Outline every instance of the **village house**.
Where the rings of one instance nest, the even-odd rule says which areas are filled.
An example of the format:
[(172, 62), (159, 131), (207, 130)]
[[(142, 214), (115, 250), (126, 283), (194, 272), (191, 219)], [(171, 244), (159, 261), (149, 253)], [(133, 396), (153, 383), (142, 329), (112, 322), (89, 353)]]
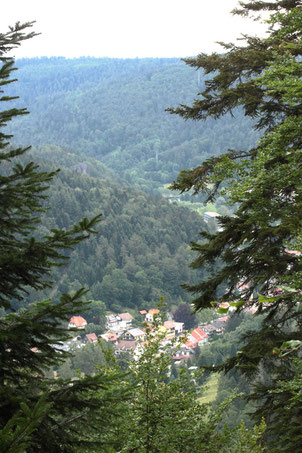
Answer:
[(84, 329), (87, 324), (87, 322), (83, 317), (79, 316), (73, 316), (70, 320), (68, 325), (68, 329), (74, 328), (79, 329)]
[(184, 332), (184, 323), (169, 320), (164, 322), (164, 326), (167, 330), (167, 335), (172, 335), (173, 339), (175, 336), (179, 336), (182, 333)]
[(226, 321), (230, 318), (228, 316), (224, 316), (212, 321), (211, 323), (213, 327), (214, 326), (216, 330), (216, 334), (220, 334), (221, 335), (223, 333)]
[(159, 314), (161, 310), (157, 309), (151, 308), (153, 309), (149, 309), (148, 313), (146, 313), (145, 320), (147, 322), (153, 322), (153, 320), (154, 316)]
[(131, 314), (129, 313), (123, 313), (116, 315), (114, 314), (106, 315), (106, 328), (111, 331), (117, 333), (121, 333), (131, 327), (133, 318)]
[(200, 346), (208, 341), (208, 335), (199, 327), (198, 327), (192, 331), (188, 336), (188, 341), (184, 344), (189, 348), (195, 349), (197, 347), (195, 346)]
[(210, 220), (215, 220), (220, 216), (217, 212), (209, 211), (204, 213), (204, 220), (207, 224), (209, 221)]
[(100, 335), (100, 339), (101, 338), (107, 342), (109, 342), (113, 344), (117, 344), (118, 340), (118, 335), (115, 334), (109, 331), (102, 334)]
[(89, 343), (94, 344), (98, 343), (98, 339), (95, 333), (89, 333), (91, 334), (86, 334), (85, 336), (85, 340)]
[(194, 355), (194, 348), (190, 347), (183, 343), (180, 343), (178, 348), (172, 358), (172, 359), (176, 366), (177, 365), (183, 362), (187, 362), (188, 359)]
[(216, 330), (217, 330), (215, 326), (214, 327), (211, 323), (209, 324), (208, 324), (201, 326), (202, 330), (206, 333), (207, 333), (208, 337), (212, 337), (216, 334)]
[(138, 328), (134, 328), (125, 332), (125, 333), (123, 336), (125, 340), (140, 341), (144, 341), (145, 336), (145, 332), (142, 330)]
[(129, 352), (127, 353), (133, 354), (137, 348), (138, 344), (138, 342), (130, 340), (120, 340), (115, 346), (115, 354), (117, 355), (122, 352)]
[(125, 324), (125, 328), (129, 328), (132, 324), (133, 318), (131, 314), (127, 312), (125, 313), (120, 313), (119, 316), (121, 319), (124, 326)]

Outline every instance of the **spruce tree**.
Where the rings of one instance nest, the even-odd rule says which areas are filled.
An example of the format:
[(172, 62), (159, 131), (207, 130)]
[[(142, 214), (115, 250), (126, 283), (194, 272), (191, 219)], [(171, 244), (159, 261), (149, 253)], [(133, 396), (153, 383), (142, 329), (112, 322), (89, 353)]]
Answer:
[[(87, 309), (87, 303), (81, 302), (86, 290), (80, 289), (74, 295), (63, 294), (56, 304), (50, 298), (30, 305), (26, 304), (26, 295), (29, 290), (40, 290), (51, 286), (51, 268), (66, 262), (68, 250), (84, 239), (95, 233), (95, 228), (100, 219), (100, 215), (90, 220), (84, 219), (67, 231), (54, 230), (40, 239), (37, 230), (43, 210), (42, 204), (46, 196), (45, 192), (56, 172), (42, 172), (34, 162), (25, 163), (27, 148), (10, 146), (11, 135), (5, 134), (5, 125), (14, 118), (28, 113), (26, 109), (7, 108), (0, 111), (0, 161), (1, 165), (0, 184), (0, 295), (1, 316), (0, 321), (0, 452), (39, 452), (106, 451), (106, 426), (112, 419), (115, 405), (120, 401), (119, 377), (100, 373), (94, 377), (86, 377), (71, 381), (49, 378), (51, 369), (66, 359), (69, 355), (61, 349), (62, 342), (70, 337), (67, 327), (69, 318)], [(0, 35), (0, 85), (2, 106), (14, 99), (4, 94), (6, 85), (16, 81), (12, 77), (12, 72), (16, 70), (13, 59), (6, 54), (27, 39), (31, 38), (36, 34), (27, 32), (32, 23), (17, 24), (6, 33)]]
[(235, 216), (224, 216), (220, 218), (221, 230), (214, 234), (202, 233), (206, 243), (194, 243), (193, 248), (199, 255), (192, 264), (193, 268), (215, 266), (216, 271), (208, 280), (193, 286), (186, 285), (187, 289), (198, 295), (194, 301), (196, 309), (212, 306), (211, 301), (228, 301), (240, 311), (254, 304), (259, 312), (265, 315), (261, 331), (246, 333), (246, 344), (236, 356), (226, 362), (221, 368), (227, 371), (235, 367), (247, 376), (254, 385), (251, 397), (259, 403), (258, 417), (265, 416), (267, 420), (270, 446), (270, 451), (300, 451), (302, 447), (301, 438), (297, 431), (288, 429), (290, 418), (295, 426), (301, 424), (301, 413), (298, 400), (293, 399), (291, 410), (286, 411), (286, 418), (282, 419), (282, 410), (288, 397), (287, 392), (277, 392), (282, 383), (294, 377), (295, 372), (291, 354), (282, 354), (283, 349), (302, 340), (300, 301), (300, 291), (295, 284), (301, 268), (301, 260), (295, 252), (302, 222), (301, 207), (301, 115), (302, 111), (301, 94), (302, 17), (300, 0), (278, 0), (270, 2), (258, 1), (240, 2), (240, 8), (233, 12), (243, 16), (264, 11), (271, 11), (269, 36), (262, 39), (243, 35), (244, 46), (222, 43), (225, 53), (208, 55), (203, 54), (185, 61), (194, 68), (204, 68), (206, 74), (212, 74), (199, 98), (190, 106), (182, 106), (170, 111), (188, 119), (205, 120), (210, 117), (219, 118), (227, 113), (236, 114), (236, 109), (241, 108), (254, 122), (255, 128), (264, 132), (263, 137), (252, 150), (229, 150), (223, 155), (209, 159), (195, 169), (182, 171), (173, 185), (173, 189), (183, 191), (206, 191), (211, 200), (221, 193), (227, 195), (235, 211)]

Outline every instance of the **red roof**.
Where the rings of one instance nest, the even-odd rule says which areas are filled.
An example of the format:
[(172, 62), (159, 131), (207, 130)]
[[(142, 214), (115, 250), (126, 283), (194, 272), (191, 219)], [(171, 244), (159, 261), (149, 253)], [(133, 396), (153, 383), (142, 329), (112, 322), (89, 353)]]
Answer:
[(108, 332), (102, 335), (99, 336), (106, 341), (113, 342), (113, 343), (117, 341), (118, 340), (118, 336), (115, 334), (111, 332)]
[(153, 309), (149, 309), (149, 313), (152, 315), (159, 314), (160, 310), (159, 309), (155, 309), (151, 308)]
[(209, 336), (199, 327), (197, 328), (191, 332), (191, 334), (195, 339), (199, 341), (203, 340)]
[(96, 334), (94, 333), (90, 333), (92, 334), (86, 334), (86, 337), (89, 343), (97, 343), (98, 340)]
[(188, 360), (190, 357), (190, 355), (180, 355), (176, 356), (173, 356), (173, 360)]
[(167, 320), (169, 321), (165, 321), (164, 323), (164, 327), (168, 329), (172, 329), (175, 328), (175, 322), (173, 321)]
[(73, 324), (77, 327), (83, 327), (87, 325), (87, 321), (82, 317), (80, 316), (73, 316), (68, 323)]
[(190, 348), (194, 348), (201, 342), (205, 340), (209, 336), (199, 327), (198, 327), (190, 333), (189, 338), (189, 339), (185, 344), (186, 346)]
[(125, 313), (123, 313), (119, 314), (119, 316), (122, 320), (127, 321), (132, 321), (133, 318), (131, 314), (127, 312)]
[(147, 311), (146, 310), (142, 310), (138, 312), (142, 315), (148, 314), (147, 313)]
[(227, 316), (223, 316), (225, 317), (221, 317), (216, 320), (220, 321), (225, 322), (230, 318)]

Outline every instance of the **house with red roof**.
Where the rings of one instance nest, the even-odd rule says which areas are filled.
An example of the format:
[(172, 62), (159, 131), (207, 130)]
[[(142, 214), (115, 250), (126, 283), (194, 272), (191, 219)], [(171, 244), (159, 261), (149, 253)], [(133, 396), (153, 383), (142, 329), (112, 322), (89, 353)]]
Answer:
[(94, 344), (98, 343), (98, 339), (95, 333), (89, 333), (91, 334), (86, 334), (85, 339), (86, 337), (87, 342), (88, 342), (92, 344), (94, 343)]
[(188, 336), (188, 341), (184, 344), (189, 348), (195, 349), (196, 346), (200, 346), (208, 341), (209, 338), (207, 334), (199, 327), (198, 327), (192, 331)]
[(73, 316), (70, 320), (68, 325), (68, 329), (75, 328), (80, 329), (84, 329), (87, 324), (87, 322), (83, 317), (79, 316)]
[(113, 344), (116, 344), (118, 341), (118, 335), (115, 334), (109, 331), (101, 335), (100, 334), (100, 339), (101, 338), (107, 342), (109, 342)]
[(152, 322), (155, 315), (158, 315), (160, 312), (160, 310), (158, 309), (151, 308), (153, 309), (149, 309), (149, 310), (145, 317), (145, 321), (148, 322)]
[(119, 316), (121, 318), (122, 322), (121, 324), (126, 328), (129, 328), (132, 324), (133, 317), (132, 316), (130, 313), (126, 312), (127, 313), (120, 313)]

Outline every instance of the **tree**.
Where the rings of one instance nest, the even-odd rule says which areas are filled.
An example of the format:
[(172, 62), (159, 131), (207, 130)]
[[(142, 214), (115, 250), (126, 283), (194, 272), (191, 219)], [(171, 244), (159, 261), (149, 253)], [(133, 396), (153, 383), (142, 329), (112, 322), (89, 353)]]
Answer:
[[(81, 300), (86, 291), (82, 288), (71, 295), (63, 294), (57, 304), (48, 299), (26, 306), (26, 294), (32, 289), (39, 290), (51, 287), (50, 277), (52, 268), (66, 262), (68, 251), (78, 243), (96, 232), (95, 227), (100, 219), (100, 215), (90, 220), (84, 219), (67, 231), (54, 230), (39, 239), (37, 233), (45, 192), (56, 172), (42, 172), (34, 162), (26, 162), (25, 155), (29, 148), (15, 148), (9, 145), (11, 137), (2, 131), (9, 121), (18, 116), (28, 113), (26, 109), (13, 108), (0, 111), (0, 160), (1, 164), (0, 193), (0, 306), (3, 310), (0, 322), (0, 396), (1, 451), (10, 452), (31, 451), (55, 452), (88, 451), (92, 447), (104, 448), (105, 430), (104, 421), (108, 422), (107, 416), (113, 418), (108, 412), (109, 403), (115, 401), (111, 388), (116, 385), (116, 397), (119, 392), (118, 376), (109, 376), (100, 373), (94, 377), (88, 377), (71, 381), (67, 379), (54, 379), (47, 377), (48, 370), (64, 361), (70, 355), (59, 348), (70, 336), (66, 328), (70, 316), (81, 313), (88, 305)], [(16, 81), (10, 78), (14, 68), (14, 60), (5, 54), (36, 34), (26, 32), (33, 23), (17, 24), (4, 34), (0, 34), (0, 89), (3, 94), (6, 85)], [(0, 101), (6, 103), (14, 98), (2, 95)]]
[[(277, 383), (291, 378), (294, 372), (291, 357), (285, 355), (281, 360), (272, 354), (275, 346), (279, 347), (286, 342), (302, 339), (301, 316), (297, 303), (298, 299), (297, 292), (283, 287), (281, 294), (278, 288), (291, 281), (301, 268), (301, 262), (296, 253), (289, 250), (289, 243), (294, 248), (301, 230), (301, 115), (302, 111), (301, 94), (302, 15), (300, 0), (277, 0), (273, 2), (257, 1), (240, 2), (241, 9), (237, 9), (233, 13), (244, 15), (267, 10), (271, 12), (269, 34), (267, 38), (261, 39), (244, 35), (245, 46), (222, 44), (226, 52), (222, 54), (200, 55), (194, 59), (186, 60), (191, 66), (204, 69), (207, 74), (214, 73), (213, 77), (206, 82), (206, 89), (201, 93), (202, 98), (195, 101), (192, 107), (183, 106), (171, 111), (184, 117), (195, 119), (219, 118), (227, 113), (235, 114), (239, 106), (254, 122), (255, 128), (264, 131), (264, 135), (255, 147), (246, 151), (230, 150), (221, 156), (210, 158), (197, 168), (181, 172), (172, 188), (182, 191), (207, 191), (210, 201), (220, 195), (227, 195), (235, 211), (235, 216), (224, 216), (220, 218), (221, 230), (214, 234), (201, 233), (206, 240), (205, 244), (194, 243), (193, 248), (199, 255), (192, 264), (192, 268), (216, 264), (214, 275), (202, 283), (193, 286), (187, 285), (187, 289), (200, 295), (194, 301), (196, 309), (208, 307), (213, 300), (230, 302), (240, 310), (252, 304), (256, 305), (259, 313), (265, 314), (260, 331), (246, 334), (247, 343), (236, 356), (228, 360), (222, 367), (226, 372), (235, 367), (257, 384), (251, 397), (261, 404), (256, 414), (267, 418), (271, 445), (278, 451), (282, 451), (301, 450), (301, 438), (296, 435), (290, 446), (278, 445), (280, 414), (285, 394), (273, 392)], [(291, 416), (296, 420), (297, 412), (293, 411)], [(223, 261), (217, 267), (218, 259)]]
[(192, 314), (192, 310), (188, 304), (182, 304), (174, 311), (173, 316), (176, 322), (183, 322), (186, 330), (192, 329), (196, 324), (196, 319), (194, 314)]
[[(227, 429), (219, 431), (217, 428), (223, 412), (234, 397), (230, 396), (229, 401), (220, 406), (215, 412), (207, 405), (200, 404), (198, 400), (198, 387), (193, 377), (184, 369), (178, 371), (171, 369), (171, 360), (178, 347), (175, 343), (164, 346), (165, 333), (161, 328), (164, 317), (159, 316), (153, 321), (152, 328), (147, 329), (145, 341), (140, 356), (129, 363), (129, 379), (135, 383), (134, 392), (128, 407), (124, 407), (123, 422), (121, 422), (119, 430), (121, 442), (120, 451), (126, 453), (136, 451), (140, 453), (184, 453), (201, 450), (207, 453), (251, 451), (255, 453), (262, 452), (262, 448), (259, 444), (260, 431), (263, 432), (263, 427), (254, 433), (248, 432), (241, 438), (246, 429), (240, 431), (240, 435), (237, 434), (239, 427), (232, 431)], [(172, 371), (174, 379), (170, 379)]]

